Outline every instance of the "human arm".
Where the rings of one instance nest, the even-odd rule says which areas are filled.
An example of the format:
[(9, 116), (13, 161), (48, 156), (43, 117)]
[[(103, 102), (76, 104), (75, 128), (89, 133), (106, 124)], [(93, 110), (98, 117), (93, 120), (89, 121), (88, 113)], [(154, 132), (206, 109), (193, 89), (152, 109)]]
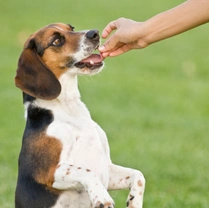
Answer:
[(112, 56), (116, 56), (131, 50), (136, 49), (144, 48), (151, 44), (164, 39), (174, 36), (178, 34), (186, 31), (203, 24), (209, 21), (209, 0), (188, 0), (178, 6), (166, 11), (159, 14), (151, 18), (144, 22), (136, 22), (132, 20), (123, 18), (110, 22), (104, 29), (102, 33), (102, 38), (107, 38), (114, 29), (116, 32), (108, 38), (104, 44), (99, 49), (103, 57)]

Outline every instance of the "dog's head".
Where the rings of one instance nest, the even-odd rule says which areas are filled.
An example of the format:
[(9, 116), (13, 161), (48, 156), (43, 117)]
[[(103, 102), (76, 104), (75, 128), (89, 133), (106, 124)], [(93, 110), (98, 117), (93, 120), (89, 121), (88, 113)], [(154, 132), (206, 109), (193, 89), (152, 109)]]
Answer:
[(54, 99), (60, 94), (61, 90), (59, 79), (64, 73), (69, 73), (73, 75), (71, 76), (85, 74), (92, 75), (97, 73), (103, 69), (103, 58), (98, 54), (92, 54), (98, 48), (100, 39), (99, 34), (97, 30), (92, 30), (76, 32), (74, 31), (72, 26), (67, 24), (58, 23), (49, 25), (32, 34), (26, 42), (22, 53), (19, 59), (17, 73), (15, 79), (15, 84), (24, 92), (34, 97), (45, 99)]

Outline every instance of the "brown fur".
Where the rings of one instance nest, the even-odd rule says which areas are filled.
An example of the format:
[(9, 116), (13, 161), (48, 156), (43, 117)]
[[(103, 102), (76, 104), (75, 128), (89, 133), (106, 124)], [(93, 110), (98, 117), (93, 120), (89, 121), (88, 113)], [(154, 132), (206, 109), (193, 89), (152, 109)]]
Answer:
[(26, 93), (34, 97), (36, 97), (44, 99), (52, 99), (56, 97), (60, 94), (61, 88), (61, 86), (55, 75), (51, 72), (41, 60), (39, 56), (37, 54), (33, 49), (28, 48), (23, 51), (19, 60), (18, 65), (17, 73), (15, 78), (15, 82), (16, 86)]
[(41, 133), (36, 139), (30, 140), (30, 143), (28, 147), (28, 151), (32, 153), (31, 158), (35, 160), (33, 161), (39, 161), (38, 165), (34, 162), (35, 167), (34, 169), (33, 176), (36, 182), (40, 184), (46, 185), (48, 188), (52, 188), (52, 185), (54, 181), (54, 174), (56, 169), (59, 162), (60, 156), (62, 149), (62, 145), (59, 140), (56, 139), (52, 137), (47, 136), (45, 133)]

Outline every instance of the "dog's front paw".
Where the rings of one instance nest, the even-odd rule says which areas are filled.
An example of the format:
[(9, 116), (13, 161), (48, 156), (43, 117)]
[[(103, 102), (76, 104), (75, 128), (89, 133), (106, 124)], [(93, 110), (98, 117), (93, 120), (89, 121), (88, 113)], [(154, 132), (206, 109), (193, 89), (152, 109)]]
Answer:
[(126, 204), (126, 207), (130, 207), (129, 206), (132, 202), (132, 201), (134, 198), (135, 197), (130, 194), (128, 197)]
[(112, 198), (110, 196), (106, 190), (101, 191), (103, 192), (99, 191), (94, 193), (91, 193), (92, 198), (91, 196), (92, 206), (94, 208), (114, 208), (114, 202)]
[(143, 202), (143, 197), (145, 184), (145, 180), (143, 176), (138, 172), (137, 172), (139, 176), (136, 178), (139, 178), (139, 180), (135, 180), (135, 181), (132, 186), (130, 190), (130, 192), (128, 196), (127, 203), (128, 204), (126, 204), (128, 208), (142, 208)]
[(108, 203), (107, 201), (102, 203), (100, 201), (96, 202), (96, 203), (94, 207), (95, 208), (114, 208), (114, 203), (110, 201)]
[(126, 207), (129, 208), (142, 208), (142, 205), (143, 201), (141, 196), (139, 195), (140, 196), (129, 194), (126, 204)]

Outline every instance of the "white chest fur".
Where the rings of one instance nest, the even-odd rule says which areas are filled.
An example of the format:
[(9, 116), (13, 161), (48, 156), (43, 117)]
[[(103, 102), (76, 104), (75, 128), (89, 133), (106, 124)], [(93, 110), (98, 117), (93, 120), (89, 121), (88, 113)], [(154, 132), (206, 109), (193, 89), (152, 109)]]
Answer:
[[(41, 107), (51, 110), (54, 118), (53, 122), (48, 126), (46, 134), (50, 136), (58, 139), (62, 144), (62, 151), (60, 157), (60, 163), (67, 163), (74, 166), (89, 169), (95, 173), (100, 179), (104, 186), (107, 187), (109, 178), (108, 173), (108, 165), (110, 162), (109, 149), (107, 139), (105, 134), (103, 130), (92, 120), (88, 110), (84, 104), (80, 101), (80, 97), (79, 93), (77, 89), (77, 80), (71, 80), (65, 83), (65, 77), (60, 80), (62, 82), (62, 86), (64, 86), (60, 95), (57, 99), (50, 101), (36, 100), (36, 104)], [(74, 81), (74, 85), (72, 84)]]
[(67, 120), (61, 120), (59, 115), (49, 126), (47, 130), (47, 135), (52, 136), (60, 140), (63, 146), (60, 158), (60, 163), (68, 163), (68, 164), (92, 170), (101, 180), (105, 186), (107, 186), (108, 178), (107, 165), (108, 167), (108, 157), (107, 152), (105, 152), (106, 147), (104, 146), (105, 142), (105, 138), (100, 132), (98, 125), (89, 118), (77, 118), (75, 121), (73, 117), (69, 116)]

